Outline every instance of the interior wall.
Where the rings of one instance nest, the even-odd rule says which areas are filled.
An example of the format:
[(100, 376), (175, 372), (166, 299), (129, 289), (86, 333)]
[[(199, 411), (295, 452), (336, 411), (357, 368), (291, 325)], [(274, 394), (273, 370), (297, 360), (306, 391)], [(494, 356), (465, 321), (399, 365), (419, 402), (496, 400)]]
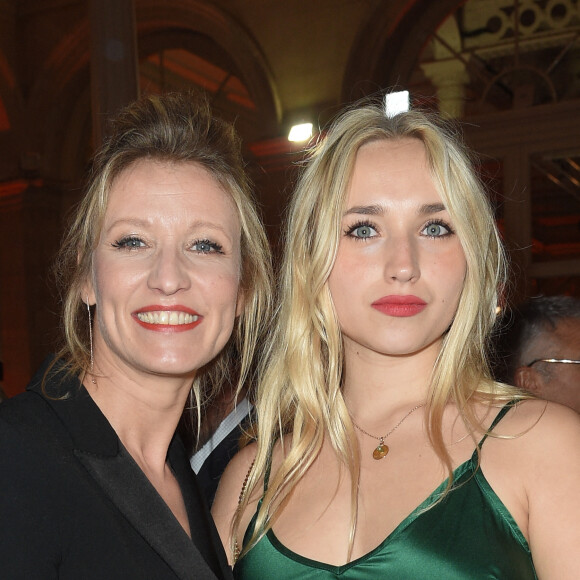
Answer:
[[(424, 50), (437, 27), (466, 0), (388, 0), (292, 0), (283, 3), (260, 0), (134, 0), (140, 61), (162, 49), (183, 48), (218, 63), (240, 78), (256, 108), (236, 119), (245, 141), (245, 152), (274, 248), (278, 248), (284, 209), (299, 169), (302, 151), (285, 140), (291, 122), (309, 119), (322, 128), (345, 103), (408, 83), (415, 73)], [(0, 123), (0, 356), (4, 363), (5, 387), (11, 394), (22, 390), (40, 360), (53, 348), (59, 307), (49, 269), (69, 211), (81, 194), (83, 177), (94, 146), (92, 127), (88, 0), (0, 0)], [(428, 85), (436, 104), (436, 88)], [(198, 39), (207, 39), (202, 51)], [(485, 151), (493, 155), (493, 146)]]

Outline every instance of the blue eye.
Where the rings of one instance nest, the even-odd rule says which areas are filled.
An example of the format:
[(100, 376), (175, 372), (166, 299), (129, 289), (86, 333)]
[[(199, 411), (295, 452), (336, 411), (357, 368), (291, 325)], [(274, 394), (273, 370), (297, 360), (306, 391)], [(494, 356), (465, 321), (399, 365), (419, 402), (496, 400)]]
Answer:
[(367, 223), (360, 223), (354, 225), (346, 230), (345, 233), (348, 236), (358, 239), (368, 239), (376, 236), (377, 232), (374, 227)]
[(134, 236), (127, 236), (113, 243), (112, 246), (119, 249), (124, 249), (122, 248), (130, 249), (134, 249), (142, 247), (145, 247), (146, 244), (139, 238)]
[(220, 244), (211, 241), (207, 239), (199, 240), (194, 242), (191, 248), (195, 251), (202, 254), (217, 253), (223, 254), (223, 248)]
[(449, 235), (453, 233), (453, 230), (447, 225), (443, 223), (435, 222), (431, 222), (424, 227), (421, 233), (429, 237), (435, 238), (438, 237), (444, 237)]

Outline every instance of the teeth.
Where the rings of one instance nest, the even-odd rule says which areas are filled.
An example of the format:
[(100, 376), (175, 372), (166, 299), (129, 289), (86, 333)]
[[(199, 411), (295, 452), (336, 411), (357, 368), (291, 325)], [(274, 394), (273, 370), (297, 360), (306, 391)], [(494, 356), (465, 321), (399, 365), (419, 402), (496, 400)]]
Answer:
[(153, 312), (141, 312), (137, 313), (138, 320), (151, 324), (174, 325), (180, 325), (189, 324), (195, 322), (199, 319), (199, 316), (179, 311), (157, 311)]

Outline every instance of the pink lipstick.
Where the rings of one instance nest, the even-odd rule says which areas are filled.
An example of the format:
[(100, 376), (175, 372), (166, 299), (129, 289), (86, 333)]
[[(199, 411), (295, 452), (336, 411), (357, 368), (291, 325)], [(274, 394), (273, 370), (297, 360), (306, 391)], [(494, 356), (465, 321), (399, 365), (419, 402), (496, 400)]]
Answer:
[(396, 317), (410, 317), (420, 313), (428, 305), (425, 301), (413, 295), (390, 295), (381, 298), (372, 303), (371, 306), (386, 315)]
[(132, 316), (137, 323), (143, 327), (149, 330), (168, 333), (189, 331), (199, 325), (202, 321), (203, 317), (193, 310), (187, 307), (180, 305), (165, 306), (157, 305), (149, 305), (133, 312)]

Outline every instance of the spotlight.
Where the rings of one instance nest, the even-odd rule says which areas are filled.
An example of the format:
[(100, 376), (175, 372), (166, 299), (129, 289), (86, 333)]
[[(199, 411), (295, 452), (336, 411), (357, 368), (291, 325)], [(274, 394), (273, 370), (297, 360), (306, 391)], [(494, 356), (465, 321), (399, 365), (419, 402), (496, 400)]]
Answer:
[(288, 140), (292, 142), (301, 142), (306, 141), (312, 136), (313, 132), (313, 123), (303, 123), (295, 125), (291, 128), (288, 136)]
[(385, 96), (385, 110), (387, 117), (393, 117), (400, 113), (405, 112), (409, 110), (409, 91), (400, 91), (396, 92), (393, 92)]

